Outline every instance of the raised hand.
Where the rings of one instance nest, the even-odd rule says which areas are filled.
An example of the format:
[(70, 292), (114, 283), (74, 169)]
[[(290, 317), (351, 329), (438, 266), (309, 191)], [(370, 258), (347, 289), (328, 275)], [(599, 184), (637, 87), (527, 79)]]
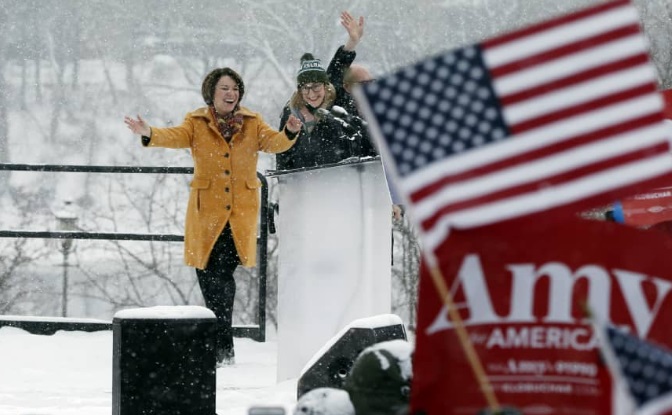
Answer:
[(151, 134), (151, 130), (149, 125), (137, 114), (137, 120), (127, 116), (124, 118), (124, 122), (131, 131), (136, 134), (149, 137)]
[(287, 130), (293, 133), (296, 133), (300, 131), (302, 124), (302, 122), (297, 117), (292, 114), (291, 113), (286, 123), (286, 126)]
[(347, 30), (349, 37), (344, 49), (350, 51), (354, 50), (357, 45), (361, 39), (363, 35), (364, 31), (364, 17), (360, 15), (359, 19), (355, 19), (349, 12), (345, 11), (341, 13), (340, 20), (343, 27)]

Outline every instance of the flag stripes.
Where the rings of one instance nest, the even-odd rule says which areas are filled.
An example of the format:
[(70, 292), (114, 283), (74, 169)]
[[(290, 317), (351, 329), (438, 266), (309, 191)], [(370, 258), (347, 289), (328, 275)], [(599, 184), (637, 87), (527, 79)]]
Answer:
[(662, 122), (663, 102), (656, 89), (656, 74), (647, 56), (647, 44), (640, 30), (636, 11), (629, 1), (620, 0), (607, 3), (465, 48), (436, 56), (383, 78), (355, 93), (371, 123), (372, 135), (381, 138), (382, 154), (394, 162), (387, 168), (396, 174), (398, 188), (408, 196), (413, 214), (432, 250), (445, 236), (449, 227), (469, 228), (560, 207), (568, 207), (582, 201), (602, 199), (607, 204), (620, 192), (637, 185), (652, 185), (672, 172), (672, 159), (669, 155), (669, 133)]

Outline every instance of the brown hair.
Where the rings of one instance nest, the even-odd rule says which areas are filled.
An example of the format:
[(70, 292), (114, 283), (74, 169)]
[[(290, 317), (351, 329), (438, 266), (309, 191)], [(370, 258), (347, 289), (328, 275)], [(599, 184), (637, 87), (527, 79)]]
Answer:
[(244, 94), (244, 83), (241, 76), (231, 68), (225, 67), (223, 68), (218, 68), (213, 70), (207, 75), (203, 81), (201, 90), (203, 99), (208, 106), (212, 106), (214, 98), (215, 88), (220, 79), (225, 76), (231, 77), (237, 85), (239, 89), (239, 97), (238, 104), (242, 101)]

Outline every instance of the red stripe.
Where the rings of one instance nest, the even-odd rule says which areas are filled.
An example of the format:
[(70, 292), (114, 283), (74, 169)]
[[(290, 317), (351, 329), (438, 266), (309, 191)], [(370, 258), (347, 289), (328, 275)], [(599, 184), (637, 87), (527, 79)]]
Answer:
[(530, 26), (520, 30), (516, 31), (497, 37), (493, 38), (482, 43), (485, 48), (494, 47), (526, 37), (560, 26), (589, 17), (630, 4), (630, 0), (619, 0), (617, 1), (609, 2), (593, 7), (581, 10), (575, 13), (563, 16)]
[(639, 26), (636, 23), (628, 26), (623, 27), (606, 32), (565, 45), (552, 49), (515, 61), (496, 67), (490, 69), (490, 73), (495, 78), (513, 73), (530, 67), (535, 66), (557, 59), (584, 51), (612, 41), (628, 37), (640, 32)]
[(538, 96), (566, 87), (578, 84), (592, 78), (596, 78), (602, 75), (638, 66), (650, 62), (647, 53), (641, 53), (641, 54), (594, 68), (586, 71), (563, 78), (560, 78), (554, 81), (513, 94), (500, 97), (500, 103), (504, 106), (516, 103), (533, 97)]
[(618, 166), (657, 155), (669, 152), (669, 145), (666, 141), (654, 145), (621, 155), (578, 168), (547, 178), (540, 179), (533, 182), (512, 187), (471, 199), (441, 207), (430, 217), (423, 221), (421, 225), (423, 229), (430, 230), (444, 216), (458, 211), (462, 211), (482, 205), (509, 198), (542, 191), (552, 187), (572, 182), (583, 177)]
[(518, 155), (494, 162), (462, 173), (444, 177), (427, 185), (420, 189), (410, 194), (410, 199), (415, 203), (438, 191), (445, 186), (471, 179), (538, 159), (557, 153), (604, 139), (619, 134), (635, 130), (660, 122), (661, 118), (660, 113), (656, 113), (644, 116), (584, 134), (572, 137), (562, 141)]
[(564, 119), (577, 115), (595, 110), (599, 108), (608, 106), (643, 95), (657, 92), (657, 87), (655, 83), (651, 82), (646, 84), (598, 98), (584, 103), (560, 110), (522, 122), (510, 126), (510, 129), (513, 134), (518, 134)]

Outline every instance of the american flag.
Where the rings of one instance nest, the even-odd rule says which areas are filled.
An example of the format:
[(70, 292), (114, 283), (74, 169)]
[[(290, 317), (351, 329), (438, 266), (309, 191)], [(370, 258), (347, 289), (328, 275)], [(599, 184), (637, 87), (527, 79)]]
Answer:
[(655, 72), (648, 58), (646, 41), (640, 30), (636, 9), (627, 1), (612, 1), (473, 45), (434, 56), (385, 76), (355, 91), (356, 98), (382, 153), (386, 168), (398, 190), (404, 195), (429, 249), (433, 249), (445, 239), (450, 228), (472, 228), (551, 209), (575, 213), (577, 209), (608, 203), (622, 196), (663, 184), (672, 168), (666, 129), (662, 121), (663, 101), (657, 92)]
[(637, 414), (642, 415), (653, 415), (672, 414), (672, 353), (667, 349), (646, 341), (623, 330), (607, 325), (596, 326), (596, 330), (600, 330), (600, 348), (614, 379), (618, 384), (626, 389)]

